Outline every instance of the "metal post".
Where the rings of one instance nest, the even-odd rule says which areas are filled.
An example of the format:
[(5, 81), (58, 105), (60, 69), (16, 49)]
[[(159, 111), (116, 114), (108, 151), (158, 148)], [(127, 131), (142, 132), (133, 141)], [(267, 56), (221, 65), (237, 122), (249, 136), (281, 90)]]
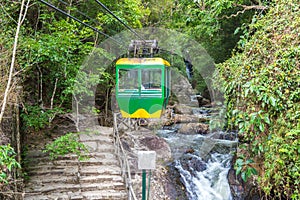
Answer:
[(147, 199), (149, 200), (150, 198), (150, 186), (151, 182), (150, 184), (151, 178), (151, 170), (149, 171), (148, 180), (148, 188)]
[(146, 171), (144, 168), (142, 171), (142, 200), (146, 200)]
[[(139, 151), (138, 154), (138, 169), (142, 170), (142, 200), (146, 200), (147, 199), (146, 194), (146, 189), (147, 191), (146, 184), (146, 170), (153, 170), (155, 169), (156, 161), (156, 152), (154, 151)], [(150, 187), (150, 184), (149, 185)]]

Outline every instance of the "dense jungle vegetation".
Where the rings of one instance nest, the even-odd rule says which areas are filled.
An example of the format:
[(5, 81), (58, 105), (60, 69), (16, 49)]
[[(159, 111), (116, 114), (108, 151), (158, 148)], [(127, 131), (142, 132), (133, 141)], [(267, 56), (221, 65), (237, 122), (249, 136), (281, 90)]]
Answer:
[[(241, 175), (244, 181), (254, 181), (266, 199), (300, 199), (299, 187), (300, 183), (300, 140), (300, 65), (299, 61), (300, 51), (300, 0), (175, 0), (103, 0), (102, 2), (128, 25), (133, 28), (158, 27), (175, 30), (187, 34), (201, 44), (215, 61), (218, 71), (215, 75), (216, 87), (224, 93), (227, 125), (223, 128), (238, 130), (240, 143), (235, 166), (237, 173)], [(101, 84), (107, 86), (102, 90), (104, 97), (114, 84), (114, 75), (106, 71), (101, 71), (101, 81), (80, 70), (82, 63), (98, 44), (108, 38), (52, 9), (38, 1), (22, 0), (1, 0), (0, 5), (0, 74), (0, 104), (1, 108), (0, 119), (0, 191), (5, 191), (9, 184), (14, 181), (10, 172), (21, 167), (11, 141), (11, 132), (7, 127), (8, 119), (15, 104), (21, 107), (21, 129), (23, 136), (40, 130), (51, 123), (55, 116), (69, 112), (72, 108), (72, 98), (75, 93), (85, 93), (85, 86), (73, 88), (76, 83), (76, 76), (86, 80), (86, 85)], [(124, 26), (115, 20), (93, 0), (50, 0), (52, 4), (110, 36), (125, 30)], [(105, 108), (100, 106), (96, 112), (102, 112)]]

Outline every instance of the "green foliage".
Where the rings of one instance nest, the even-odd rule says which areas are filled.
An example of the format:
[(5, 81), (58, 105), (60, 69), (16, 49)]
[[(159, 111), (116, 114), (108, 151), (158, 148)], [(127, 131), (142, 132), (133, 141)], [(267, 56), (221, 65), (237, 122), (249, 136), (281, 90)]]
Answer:
[(251, 176), (256, 175), (258, 174), (257, 170), (253, 167), (250, 165), (255, 162), (251, 159), (247, 159), (245, 162), (243, 157), (241, 157), (236, 160), (235, 165), (236, 175), (237, 175), (241, 174), (242, 180), (246, 182), (248, 178), (253, 177)]
[(50, 123), (55, 116), (63, 113), (63, 110), (61, 108), (57, 107), (51, 110), (45, 110), (41, 108), (38, 106), (27, 106), (25, 112), (21, 113), (21, 118), (27, 131), (30, 130), (38, 131), (39, 130), (50, 124)]
[(0, 145), (0, 184), (4, 183), (7, 184), (8, 184), (9, 179), (8, 174), (10, 172), (15, 168), (21, 168), (21, 166), (15, 159), (16, 154), (13, 148), (8, 144), (9, 145)]
[[(124, 0), (119, 2), (117, 5), (115, 2), (109, 1), (103, 2), (108, 8), (126, 24), (133, 28), (142, 28), (143, 24), (146, 22), (150, 12), (148, 8), (144, 7), (141, 0)], [(105, 12), (100, 12), (99, 11), (97, 19), (101, 25), (100, 29), (103, 29), (107, 34), (107, 32), (111, 35), (113, 35), (126, 29), (124, 26), (109, 14)]]
[(57, 159), (59, 156), (63, 156), (72, 153), (77, 155), (79, 160), (87, 159), (89, 157), (85, 154), (89, 152), (88, 151), (87, 147), (82, 143), (78, 141), (78, 133), (69, 133), (67, 134), (56, 139), (56, 140), (49, 144), (47, 144), (45, 149), (43, 152), (49, 153), (50, 159), (52, 160)]
[[(242, 151), (243, 157), (261, 162), (255, 168), (259, 174), (259, 182), (260, 186), (267, 195), (274, 195), (278, 198), (295, 199), (299, 199), (299, 153), (300, 89), (299, 85), (300, 79), (300, 64), (299, 60), (300, 54), (300, 42), (299, 38), (300, 26), (300, 6), (291, 0), (277, 0), (266, 16), (252, 24), (247, 34), (252, 32), (253, 35), (245, 40), (242, 37), (241, 49), (230, 59), (218, 66), (221, 76), (216, 78), (223, 90), (226, 98), (228, 127), (239, 130), (240, 142), (247, 144), (246, 149)], [(237, 168), (245, 171), (247, 175), (247, 168)], [(243, 163), (239, 160), (236, 166)]]
[[(253, 4), (247, 0), (224, 0), (220, 1), (206, 0), (198, 1), (180, 0), (172, 3), (170, 8), (168, 2), (161, 12), (164, 17), (160, 17), (165, 21), (158, 24), (160, 26), (162, 25), (168, 28), (177, 30), (187, 34), (192, 37), (193, 37), (204, 47), (217, 63), (224, 61), (227, 58), (231, 56), (231, 51), (236, 45), (242, 32), (236, 31), (235, 30), (244, 25), (246, 27), (251, 21), (256, 12), (250, 8), (246, 11), (242, 12), (244, 6)], [(260, 1), (260, 6), (262, 6), (264, 1)], [(258, 16), (262, 13), (257, 10)]]
[[(27, 72), (26, 77), (27, 81), (31, 79), (40, 81), (35, 83), (39, 88), (43, 88), (43, 94), (39, 94), (39, 98), (43, 97), (43, 102), (39, 102), (49, 106), (51, 100), (55, 86), (57, 90), (55, 94), (54, 105), (58, 105), (64, 103), (71, 105), (70, 98), (63, 91), (72, 84), (69, 79), (75, 78), (82, 62), (84, 58), (90, 51), (93, 45), (89, 42), (83, 43), (80, 41), (91, 36), (92, 32), (88, 29), (79, 29), (79, 24), (71, 21), (71, 22), (64, 20), (56, 21), (55, 19), (51, 24), (47, 24), (47, 29), (51, 34), (40, 32), (36, 37), (24, 37), (21, 43), (23, 52), (23, 56), (18, 57), (20, 63), (23, 69)], [(30, 93), (32, 93), (32, 85), (27, 85), (31, 88), (25, 88)], [(52, 16), (48, 14), (41, 15), (46, 19)], [(29, 95), (38, 96), (35, 94), (31, 94)]]
[[(262, 184), (263, 182), (264, 190), (268, 193), (270, 193), (275, 184), (277, 186), (272, 190), (278, 198), (282, 193), (287, 197), (289, 197), (292, 199), (300, 199), (300, 192), (299, 194), (300, 186), (300, 162), (299, 158), (300, 148), (300, 124), (299, 122), (297, 129), (293, 129), (287, 132), (284, 131), (280, 134), (273, 135), (267, 142), (266, 151), (270, 153), (265, 154), (264, 166), (266, 170), (263, 177), (261, 179)], [(272, 179), (272, 182), (268, 181)]]

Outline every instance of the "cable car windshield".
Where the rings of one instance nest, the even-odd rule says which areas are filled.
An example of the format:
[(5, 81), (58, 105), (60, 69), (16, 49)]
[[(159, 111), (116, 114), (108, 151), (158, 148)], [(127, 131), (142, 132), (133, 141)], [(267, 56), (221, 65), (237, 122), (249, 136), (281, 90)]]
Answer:
[(119, 69), (119, 91), (122, 92), (131, 92), (138, 91), (140, 85), (141, 90), (145, 91), (150, 90), (160, 91), (161, 90), (162, 82), (161, 84), (162, 70), (160, 69), (141, 69), (141, 76), (139, 76), (139, 70), (137, 69)]
[(142, 69), (141, 73), (142, 77), (142, 90), (161, 90), (161, 76), (162, 74), (161, 69)]
[(139, 87), (138, 74), (138, 69), (119, 69), (119, 78), (120, 76), (119, 83), (119, 90), (122, 91), (130, 90), (131, 91), (138, 91)]

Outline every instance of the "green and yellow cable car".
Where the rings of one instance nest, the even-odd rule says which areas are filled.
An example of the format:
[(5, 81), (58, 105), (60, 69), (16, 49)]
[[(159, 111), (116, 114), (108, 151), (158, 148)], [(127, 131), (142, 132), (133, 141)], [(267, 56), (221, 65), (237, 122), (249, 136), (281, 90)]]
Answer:
[(123, 118), (160, 118), (163, 110), (167, 105), (170, 94), (171, 79), (170, 72), (170, 63), (161, 58), (121, 58), (116, 63), (116, 99)]

